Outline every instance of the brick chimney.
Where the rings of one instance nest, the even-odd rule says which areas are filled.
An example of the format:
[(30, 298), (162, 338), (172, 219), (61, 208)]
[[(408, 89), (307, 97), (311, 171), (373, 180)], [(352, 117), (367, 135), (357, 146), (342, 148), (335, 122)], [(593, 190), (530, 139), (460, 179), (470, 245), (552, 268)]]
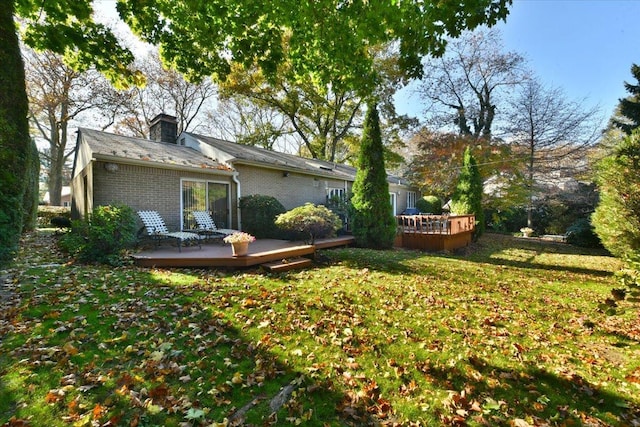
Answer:
[(150, 138), (152, 141), (176, 144), (177, 142), (177, 131), (178, 127), (176, 117), (165, 114), (159, 114), (150, 122)]

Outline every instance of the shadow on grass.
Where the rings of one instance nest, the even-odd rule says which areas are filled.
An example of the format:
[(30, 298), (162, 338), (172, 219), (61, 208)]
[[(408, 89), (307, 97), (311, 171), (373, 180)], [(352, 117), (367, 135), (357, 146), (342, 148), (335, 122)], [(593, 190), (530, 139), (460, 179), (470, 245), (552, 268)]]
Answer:
[(523, 361), (521, 369), (508, 370), (489, 364), (481, 358), (471, 358), (453, 367), (442, 365), (434, 366), (428, 362), (421, 366), (421, 370), (431, 382), (444, 390), (451, 390), (451, 395), (445, 406), (452, 414), (461, 413), (476, 414), (483, 417), (483, 424), (490, 425), (512, 426), (514, 418), (534, 420), (533, 425), (538, 425), (537, 420), (546, 425), (551, 422), (555, 425), (631, 425), (640, 418), (640, 408), (619, 396), (600, 389), (575, 373), (569, 372), (553, 373)]
[[(0, 341), (0, 425), (19, 425), (20, 420), (29, 420), (30, 425), (62, 425), (84, 421), (112, 425), (207, 425), (227, 419), (230, 425), (276, 425), (285, 418), (305, 419), (317, 425), (326, 422), (342, 425), (376, 425), (375, 421), (364, 406), (350, 400), (328, 381), (317, 384), (271, 351), (268, 328), (264, 328), (263, 340), (251, 339), (235, 326), (225, 309), (224, 293), (212, 300), (210, 284), (173, 286), (166, 283), (151, 271), (93, 266), (61, 266), (55, 269), (32, 268), (15, 274), (22, 294), (21, 306), (3, 318), (24, 332), (20, 335), (9, 331)], [(290, 393), (281, 394), (281, 388), (288, 388)]]
[[(565, 271), (578, 274), (592, 275), (602, 277), (611, 276), (611, 271), (600, 269), (596, 266), (582, 267), (559, 265), (552, 265), (535, 262), (535, 258), (543, 254), (603, 256), (611, 256), (604, 250), (578, 247), (564, 243), (542, 241), (537, 239), (521, 238), (505, 235), (487, 233), (469, 249), (463, 259), (476, 262), (527, 269), (536, 269), (550, 271)], [(522, 251), (521, 257), (525, 259), (509, 259), (506, 253), (510, 250)]]

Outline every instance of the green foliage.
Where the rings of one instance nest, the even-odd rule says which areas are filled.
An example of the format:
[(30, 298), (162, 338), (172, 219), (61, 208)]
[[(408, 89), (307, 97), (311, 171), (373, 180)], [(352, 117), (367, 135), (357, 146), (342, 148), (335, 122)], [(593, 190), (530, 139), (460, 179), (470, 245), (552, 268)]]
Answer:
[(376, 104), (370, 104), (367, 113), (361, 142), (356, 175), (352, 189), (353, 195), (351, 202), (353, 211), (352, 216), (352, 231), (358, 245), (364, 247), (383, 249), (392, 247), (396, 231), (396, 225), (389, 199), (389, 188), (384, 164), (383, 149)]
[(578, 220), (566, 229), (566, 242), (577, 246), (595, 248), (602, 247), (600, 240), (595, 233), (594, 228), (588, 218), (583, 218)]
[(625, 260), (640, 261), (640, 130), (636, 130), (631, 135), (624, 138), (614, 150), (612, 154), (602, 159), (597, 166), (597, 182), (600, 192), (600, 201), (592, 217), (592, 221), (596, 232), (605, 247), (614, 255)]
[(620, 100), (617, 113), (611, 120), (611, 124), (621, 130), (628, 135), (632, 133), (632, 131), (640, 126), (640, 66), (632, 63), (631, 72), (638, 84), (625, 83), (625, 88), (630, 94), (628, 97)]
[(420, 212), (425, 213), (430, 213), (438, 215), (442, 214), (442, 201), (439, 197), (432, 195), (426, 195), (416, 201), (416, 208), (418, 208)]
[(474, 239), (483, 234), (485, 226), (484, 222), (484, 213), (482, 205), (483, 187), (482, 180), (474, 157), (469, 147), (467, 147), (464, 153), (462, 169), (459, 176), (457, 185), (452, 198), (451, 209), (452, 213), (459, 214), (475, 214), (476, 226), (474, 232)]
[(308, 203), (277, 216), (275, 224), (283, 230), (287, 232), (291, 232), (300, 233), (308, 241), (312, 244), (318, 238), (330, 237), (335, 235), (336, 231), (342, 227), (342, 222), (338, 216), (323, 205), (316, 205)]
[[(507, 15), (509, 0), (477, 0), (473, 2), (451, 2), (444, 6), (437, 2), (409, 1), (361, 2), (345, 2), (338, 0), (285, 3), (232, 1), (216, 2), (215, 6), (205, 7), (199, 2), (177, 2), (173, 0), (156, 0), (151, 3), (123, 0), (118, 3), (118, 11), (135, 33), (151, 44), (159, 45), (165, 61), (195, 79), (211, 76), (223, 81), (231, 71), (234, 62), (248, 69), (257, 65), (269, 81), (276, 81), (282, 64), (291, 68), (291, 76), (339, 91), (350, 89), (364, 95), (373, 93), (378, 78), (371, 53), (372, 47), (391, 44), (398, 47), (399, 55), (399, 68), (405, 72), (407, 77), (421, 77), (423, 70), (421, 60), (424, 55), (441, 55), (444, 49), (446, 37), (459, 35), (464, 28), (472, 29), (483, 24), (492, 25)], [(224, 28), (224, 31), (211, 31), (212, 28)]]
[(280, 238), (281, 234), (275, 224), (275, 220), (278, 215), (287, 211), (284, 207), (275, 197), (263, 195), (249, 195), (241, 198), (239, 203), (242, 219), (242, 230), (253, 235), (257, 238)]
[(99, 206), (94, 209), (87, 221), (73, 221), (72, 230), (63, 237), (60, 242), (62, 248), (66, 250), (83, 262), (95, 262), (113, 265), (118, 265), (122, 263), (122, 256), (125, 250), (131, 248), (136, 240), (136, 222), (134, 210), (127, 206)]
[(25, 220), (25, 197), (25, 193), (32, 195), (32, 190), (27, 191), (26, 184), (31, 182), (31, 171), (29, 159), (32, 141), (29, 136), (28, 109), (23, 64), (16, 31), (16, 25), (13, 19), (13, 2), (9, 1), (0, 8), (0, 67), (0, 81), (2, 85), (0, 92), (0, 250), (0, 266), (9, 262), (13, 257), (17, 248), (21, 233), (25, 225), (30, 223), (30, 219)]

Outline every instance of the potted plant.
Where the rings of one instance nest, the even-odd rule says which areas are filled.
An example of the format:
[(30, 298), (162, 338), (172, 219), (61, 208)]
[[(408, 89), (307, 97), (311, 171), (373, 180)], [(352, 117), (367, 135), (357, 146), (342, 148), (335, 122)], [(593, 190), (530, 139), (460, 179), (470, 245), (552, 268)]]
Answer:
[(225, 243), (231, 243), (233, 256), (243, 256), (247, 255), (248, 251), (248, 243), (255, 241), (255, 237), (253, 235), (243, 232), (236, 232), (227, 236), (223, 239)]

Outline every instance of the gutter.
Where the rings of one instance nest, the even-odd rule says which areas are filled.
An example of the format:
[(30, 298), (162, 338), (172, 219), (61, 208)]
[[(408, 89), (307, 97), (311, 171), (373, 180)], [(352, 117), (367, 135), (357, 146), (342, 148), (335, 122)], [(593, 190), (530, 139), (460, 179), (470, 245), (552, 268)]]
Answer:
[(238, 178), (239, 174), (236, 170), (232, 174), (232, 180), (236, 183), (237, 187), (237, 195), (236, 199), (237, 213), (237, 217), (238, 229), (242, 231), (241, 222), (241, 212), (240, 208), (239, 203), (241, 196), (241, 184)]

